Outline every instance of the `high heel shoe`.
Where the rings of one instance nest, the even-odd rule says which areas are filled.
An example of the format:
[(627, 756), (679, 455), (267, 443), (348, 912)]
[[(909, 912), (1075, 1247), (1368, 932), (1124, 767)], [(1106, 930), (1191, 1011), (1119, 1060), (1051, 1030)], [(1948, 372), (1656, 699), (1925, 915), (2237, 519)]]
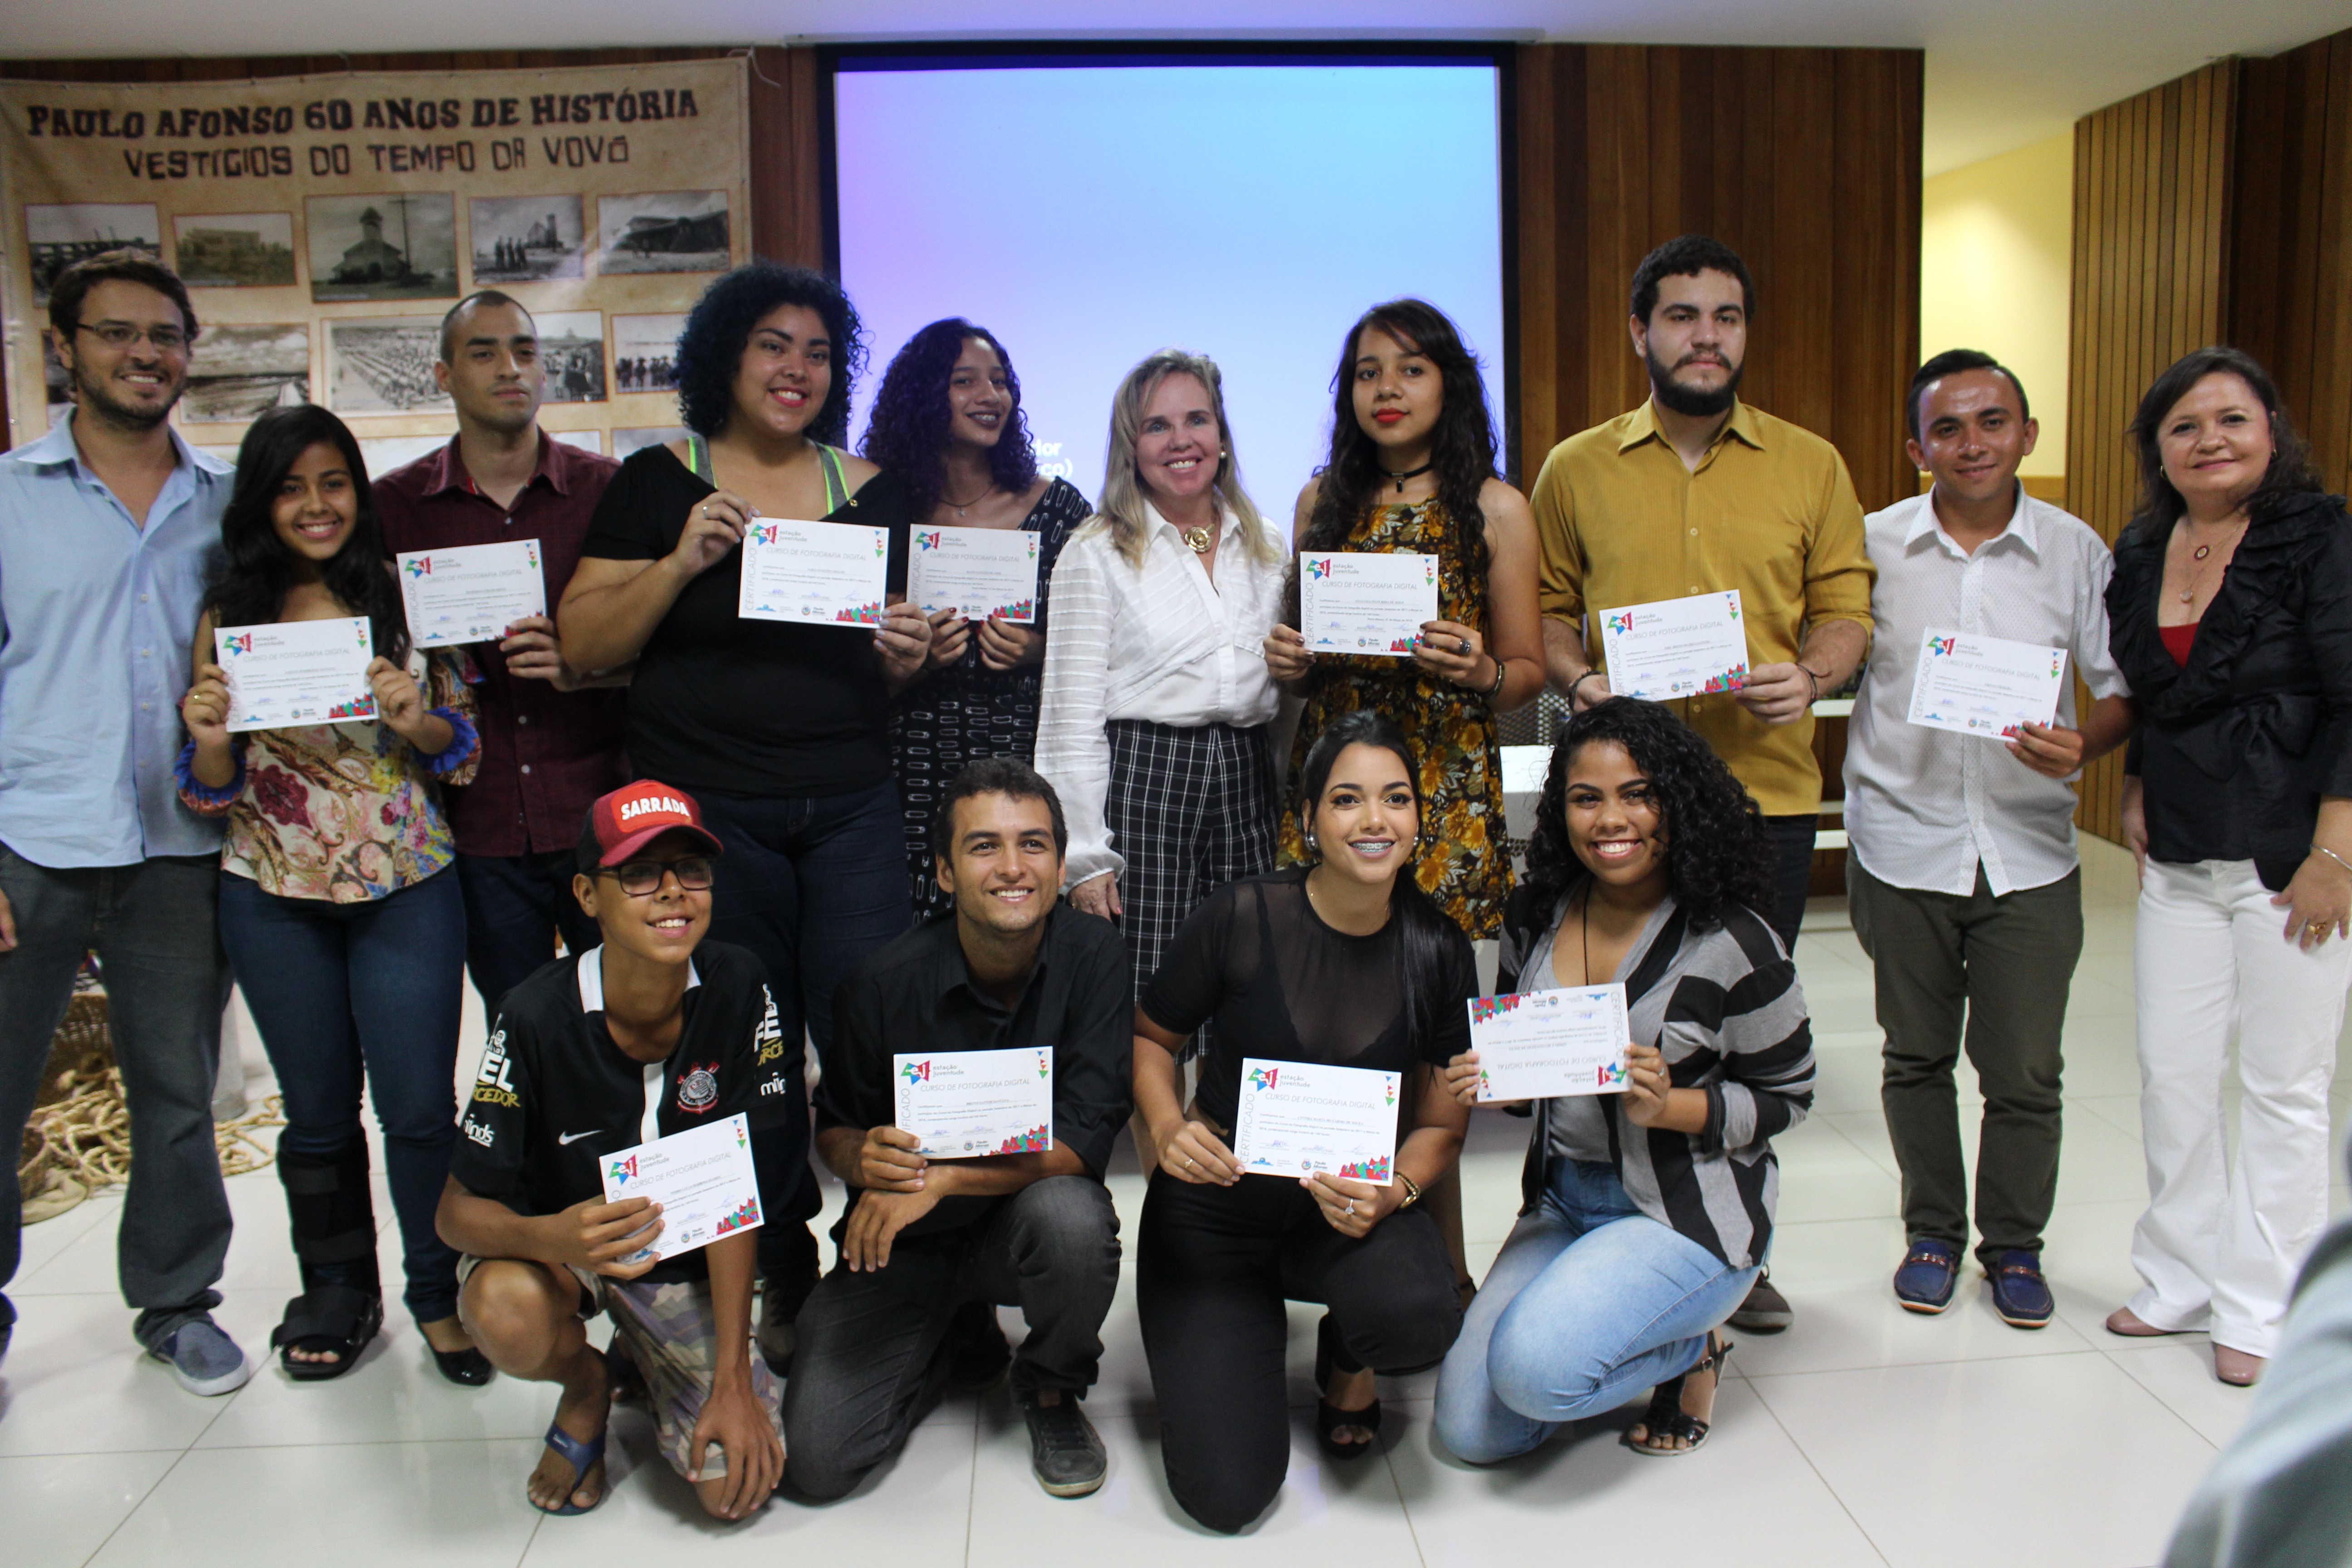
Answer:
[[(1364, 1370), (1341, 1346), (1330, 1314), (1327, 1312), (1318, 1322), (1315, 1373), (1318, 1393), (1317, 1420), (1318, 1447), (1336, 1458), (1356, 1458), (1375, 1450), (1383, 1415), (1378, 1397), (1363, 1409), (1342, 1410), (1320, 1396), (1327, 1392), (1335, 1373), (1348, 1374)], [(1343, 1442), (1336, 1435), (1343, 1427), (1359, 1427), (1375, 1435), (1365, 1441)]]

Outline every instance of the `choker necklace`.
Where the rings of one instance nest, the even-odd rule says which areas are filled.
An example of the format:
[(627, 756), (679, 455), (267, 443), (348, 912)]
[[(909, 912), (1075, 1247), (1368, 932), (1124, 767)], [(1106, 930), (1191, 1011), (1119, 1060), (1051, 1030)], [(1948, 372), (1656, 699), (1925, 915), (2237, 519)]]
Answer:
[(1391, 479), (1395, 481), (1398, 493), (1402, 494), (1406, 480), (1429, 472), (1433, 466), (1433, 458), (1416, 468), (1402, 471), (1390, 470), (1382, 468), (1379, 470)]

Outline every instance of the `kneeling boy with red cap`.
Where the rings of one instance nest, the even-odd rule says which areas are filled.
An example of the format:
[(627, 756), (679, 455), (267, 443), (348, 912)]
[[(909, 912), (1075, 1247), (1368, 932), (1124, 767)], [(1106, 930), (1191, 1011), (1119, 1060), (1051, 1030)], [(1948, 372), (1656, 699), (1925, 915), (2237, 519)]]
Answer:
[(580, 843), (573, 893), (602, 931), (602, 946), (550, 963), (503, 997), (466, 1112), (436, 1222), (442, 1237), (462, 1253), (460, 1317), (489, 1361), (511, 1377), (560, 1384), (563, 1391), (528, 1495), (542, 1511), (572, 1515), (597, 1506), (606, 1489), (602, 1455), (613, 1390), (606, 1358), (588, 1343), (584, 1321), (603, 1311), (614, 1320), (614, 1351), (644, 1378), (664, 1454), (714, 1518), (741, 1520), (764, 1502), (782, 1471), (779, 1389), (750, 1346), (757, 1232), (745, 1228), (675, 1259), (661, 1257), (661, 1213), (646, 1197), (604, 1201), (600, 1156), (745, 1113), (755, 1130), (791, 1102), (778, 1077), (787, 1058), (761, 964), (745, 950), (704, 941), (710, 916), (711, 858), (721, 849), (691, 797), (658, 782), (641, 781), (596, 801)]

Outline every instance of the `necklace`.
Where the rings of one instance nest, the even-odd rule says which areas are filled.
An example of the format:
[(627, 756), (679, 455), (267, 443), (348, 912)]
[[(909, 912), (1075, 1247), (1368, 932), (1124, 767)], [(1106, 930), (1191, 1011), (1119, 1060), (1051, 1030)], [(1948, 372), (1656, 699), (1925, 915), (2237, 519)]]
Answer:
[(1580, 917), (1580, 973), (1582, 984), (1589, 987), (1592, 984), (1590, 959), (1590, 910), (1592, 889), (1588, 883)]
[[(2185, 605), (2193, 602), (2195, 593), (2205, 574), (2205, 568), (2200, 565), (2192, 574), (2189, 584), (2178, 595), (2179, 602)], [(2195, 546), (2190, 558), (2194, 563), (2205, 563), (2210, 555), (2214, 547), (2211, 543)], [(2245, 527), (2245, 520), (2241, 520), (2236, 526), (2241, 531)]]
[(968, 516), (968, 506), (978, 503), (995, 489), (992, 481), (968, 502), (960, 502), (943, 494), (941, 499), (947, 504), (954, 507), (959, 517)]
[(1433, 458), (1419, 467), (1402, 471), (1381, 468), (1381, 472), (1388, 478), (1395, 481), (1398, 493), (1402, 494), (1406, 480), (1430, 471), (1433, 465)]
[(1181, 530), (1180, 536), (1184, 543), (1198, 554), (1207, 554), (1212, 549), (1215, 542), (1214, 531), (1206, 524)]

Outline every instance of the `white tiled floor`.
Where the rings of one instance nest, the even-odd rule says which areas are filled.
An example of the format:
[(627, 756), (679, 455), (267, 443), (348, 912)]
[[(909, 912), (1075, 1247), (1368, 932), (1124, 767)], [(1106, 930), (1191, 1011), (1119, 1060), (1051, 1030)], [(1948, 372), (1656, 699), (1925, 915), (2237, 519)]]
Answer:
[[(1707, 1449), (1673, 1465), (1641, 1462), (1612, 1442), (1630, 1408), (1515, 1462), (1476, 1470), (1437, 1451), (1429, 1436), (1430, 1374), (1389, 1387), (1391, 1435), (1382, 1457), (1348, 1468), (1323, 1462), (1308, 1435), (1310, 1308), (1295, 1309), (1291, 1393), (1301, 1409), (1289, 1482), (1266, 1521), (1239, 1541), (1212, 1540), (1188, 1525), (1167, 1495), (1129, 1287), (1113, 1310), (1102, 1382), (1088, 1405), (1112, 1455), (1109, 1483), (1087, 1500), (1046, 1499), (1028, 1478), (1026, 1438), (1003, 1392), (942, 1406), (898, 1458), (843, 1503), (817, 1509), (780, 1501), (738, 1530), (709, 1527), (655, 1455), (642, 1416), (616, 1421), (614, 1497), (583, 1520), (541, 1519), (521, 1495), (552, 1393), (501, 1379), (481, 1391), (455, 1390), (432, 1375), (415, 1330), (400, 1316), (348, 1379), (298, 1386), (267, 1369), (236, 1396), (196, 1401), (133, 1353), (113, 1282), (114, 1198), (101, 1198), (29, 1231), (15, 1296), (24, 1317), (0, 1382), (0, 1559), (16, 1567), (291, 1563), (558, 1564), (617, 1551), (687, 1550), (694, 1562), (776, 1562), (779, 1552), (872, 1552), (931, 1568), (1001, 1568), (1038, 1556), (1128, 1563), (1348, 1562), (1364, 1568), (1470, 1568), (1554, 1559), (1628, 1560), (1658, 1551), (1666, 1531), (1745, 1563), (1921, 1567), (2007, 1556), (2076, 1568), (2129, 1568), (2156, 1562), (2185, 1493), (2242, 1420), (2248, 1395), (2214, 1382), (2204, 1339), (2122, 1342), (2099, 1321), (2133, 1287), (2126, 1241), (2143, 1194), (2131, 1029), (2129, 860), (2103, 844), (2085, 843), (2089, 941), (2069, 1013), (2067, 1142), (2048, 1257), (2059, 1321), (2033, 1334), (2002, 1326), (1971, 1281), (1959, 1309), (1936, 1320), (1901, 1313), (1886, 1285), (1903, 1246), (1895, 1173), (1878, 1105), (1878, 1047), (1867, 967), (1835, 905), (1816, 906), (1799, 952), (1822, 1062), (1817, 1114), (1780, 1145), (1784, 1176), (1774, 1276), (1797, 1304), (1798, 1324), (1781, 1336), (1741, 1335)], [(296, 1278), (274, 1175), (232, 1181), (238, 1226), (220, 1320), (257, 1352)], [(1513, 1216), (1524, 1123), (1481, 1116), (1464, 1165), (1472, 1264), (1483, 1271)], [(1131, 1238), (1142, 1185), (1127, 1155), (1112, 1184)], [(2334, 1105), (2342, 1119), (2352, 1078), (2339, 1071)], [(248, 1034), (257, 1094), (268, 1087)]]

